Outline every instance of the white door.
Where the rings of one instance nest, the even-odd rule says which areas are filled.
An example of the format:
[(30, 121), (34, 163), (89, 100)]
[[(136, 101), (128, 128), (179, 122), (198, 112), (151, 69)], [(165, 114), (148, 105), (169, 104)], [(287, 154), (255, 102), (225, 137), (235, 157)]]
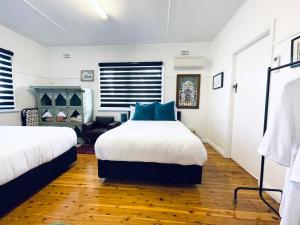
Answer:
[(259, 177), (261, 156), (257, 152), (261, 140), (263, 135), (263, 126), (264, 114), (265, 96), (267, 73), (267, 68), (270, 64), (271, 50), (271, 41), (270, 34), (244, 50), (237, 55), (236, 62), (236, 73), (237, 91), (235, 95), (234, 107), (231, 156), (234, 161), (235, 161), (252, 175)]

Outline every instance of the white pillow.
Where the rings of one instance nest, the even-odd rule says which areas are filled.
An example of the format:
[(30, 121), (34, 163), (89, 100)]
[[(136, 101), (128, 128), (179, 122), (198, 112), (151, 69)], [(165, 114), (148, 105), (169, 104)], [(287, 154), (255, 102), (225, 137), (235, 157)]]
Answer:
[(135, 107), (134, 106), (130, 106), (130, 115), (129, 120), (132, 120), (133, 117), (135, 112)]

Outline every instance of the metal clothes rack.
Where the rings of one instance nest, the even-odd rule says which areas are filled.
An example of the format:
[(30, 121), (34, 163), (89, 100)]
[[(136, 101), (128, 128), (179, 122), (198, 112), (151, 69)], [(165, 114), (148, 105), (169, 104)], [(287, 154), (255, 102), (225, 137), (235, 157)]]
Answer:
[[(263, 156), (262, 155), (261, 160), (260, 177), (259, 186), (257, 187), (237, 187), (234, 191), (234, 198), (233, 196), (234, 203), (237, 203), (237, 195), (239, 190), (243, 190), (258, 191), (260, 199), (276, 214), (280, 217), (279, 212), (264, 198), (263, 193), (263, 192), (267, 191), (272, 192), (278, 192), (283, 193), (282, 190), (278, 189), (264, 188), (263, 185), (264, 179), (264, 175), (265, 157)], [(276, 71), (287, 67), (291, 67), (300, 64), (300, 60), (273, 68), (269, 67), (268, 72), (266, 90), (265, 102), (264, 123), (264, 127), (263, 134), (265, 134), (267, 127), (268, 117), (269, 101), (270, 87), (272, 71)]]

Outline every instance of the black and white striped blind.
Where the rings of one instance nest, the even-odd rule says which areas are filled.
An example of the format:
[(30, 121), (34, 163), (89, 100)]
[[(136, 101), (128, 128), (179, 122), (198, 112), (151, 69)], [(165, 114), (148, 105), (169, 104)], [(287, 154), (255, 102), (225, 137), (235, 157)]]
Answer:
[(126, 62), (122, 63), (99, 63), (100, 69), (100, 108), (127, 108), (131, 105), (135, 105), (136, 102), (148, 103), (156, 101), (161, 102), (162, 98), (162, 80), (163, 62)]
[(3, 110), (8, 110), (15, 109), (14, 93), (13, 89), (12, 68), (12, 60), (13, 52), (0, 48), (0, 111)]

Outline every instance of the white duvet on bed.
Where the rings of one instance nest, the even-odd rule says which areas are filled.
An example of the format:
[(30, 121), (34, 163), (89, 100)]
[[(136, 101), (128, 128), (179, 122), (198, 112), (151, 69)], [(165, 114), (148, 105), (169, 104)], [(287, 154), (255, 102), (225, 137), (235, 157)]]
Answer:
[(32, 127), (10, 126), (0, 126), (0, 186), (8, 182), (30, 170), (44, 163), (48, 162), (67, 151), (73, 146), (76, 146), (77, 142), (76, 132), (71, 128), (59, 127)]
[(129, 120), (129, 121), (120, 126), (105, 133), (97, 139), (95, 146), (96, 157), (101, 160), (122, 161), (148, 162), (165, 163), (184, 165), (202, 165), (207, 159), (207, 153), (205, 148), (200, 139), (195, 135), (179, 121), (137, 121)]

